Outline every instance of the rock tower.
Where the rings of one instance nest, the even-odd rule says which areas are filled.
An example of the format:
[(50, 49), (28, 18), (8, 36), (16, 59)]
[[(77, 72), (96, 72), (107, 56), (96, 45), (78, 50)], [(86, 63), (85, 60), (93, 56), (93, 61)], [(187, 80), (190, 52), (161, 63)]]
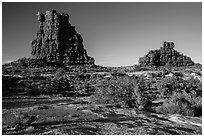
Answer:
[(94, 60), (92, 57), (88, 56), (86, 51), (83, 46), (83, 40), (81, 35), (76, 32), (75, 27), (70, 24), (69, 19), (69, 15), (65, 13), (60, 14), (55, 11), (56, 10), (52, 10), (50, 11), (46, 11), (45, 15), (44, 13), (38, 12), (37, 17), (38, 22), (39, 20), (39, 30), (38, 28), (36, 39), (32, 41), (31, 46), (32, 44), (31, 58), (43, 61), (43, 62), (51, 64), (76, 65), (86, 65), (84, 64), (92, 65), (94, 64)]
[(176, 67), (185, 66), (189, 66), (194, 65), (194, 63), (191, 59), (190, 57), (185, 56), (179, 52), (174, 49), (175, 45), (174, 46), (174, 42), (170, 42), (166, 41), (163, 43), (163, 47), (162, 47), (158, 50), (152, 50), (148, 52), (148, 54), (143, 57), (139, 58), (139, 64), (142, 66), (172, 66)]

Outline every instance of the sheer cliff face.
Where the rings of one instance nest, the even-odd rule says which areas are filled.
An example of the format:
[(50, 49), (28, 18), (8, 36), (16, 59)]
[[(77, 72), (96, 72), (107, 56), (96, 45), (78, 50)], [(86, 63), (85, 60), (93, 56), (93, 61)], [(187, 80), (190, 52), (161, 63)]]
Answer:
[(172, 66), (176, 67), (185, 66), (189, 66), (194, 65), (194, 63), (191, 59), (190, 57), (185, 56), (179, 52), (175, 50), (174, 49), (174, 42), (164, 42), (163, 47), (162, 47), (158, 50), (152, 50), (148, 52), (148, 54), (143, 57), (139, 58), (139, 64), (143, 66)]
[(62, 14), (58, 13), (54, 10), (51, 11), (46, 11), (46, 13), (45, 14), (38, 12), (37, 17), (38, 15), (39, 26), (39, 30), (38, 30), (36, 39), (32, 41), (32, 45), (31, 58), (32, 58), (45, 61), (47, 63), (54, 64), (75, 65), (82, 65), (87, 64), (91, 65), (95, 63), (93, 58), (88, 56), (86, 51), (83, 46), (83, 40), (80, 34), (77, 33), (74, 26), (72, 26), (69, 22), (69, 15), (64, 13)]

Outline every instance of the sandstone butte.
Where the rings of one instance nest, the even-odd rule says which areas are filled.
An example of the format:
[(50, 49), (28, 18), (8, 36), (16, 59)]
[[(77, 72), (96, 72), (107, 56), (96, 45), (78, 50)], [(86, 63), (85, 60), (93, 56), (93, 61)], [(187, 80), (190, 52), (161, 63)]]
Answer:
[(139, 58), (139, 64), (142, 66), (168, 66), (177, 67), (186, 66), (190, 66), (194, 65), (194, 63), (191, 59), (191, 58), (186, 56), (179, 52), (174, 49), (175, 45), (174, 46), (174, 42), (165, 41), (163, 44), (163, 48), (162, 46), (159, 50), (150, 50), (146, 56)]
[(56, 10), (46, 11), (45, 15), (44, 13), (38, 12), (37, 17), (38, 22), (39, 20), (39, 26), (36, 37), (31, 43), (32, 50), (31, 51), (31, 58), (34, 59), (42, 61), (48, 64), (61, 65), (93, 65), (95, 61), (94, 58), (91, 57), (87, 55), (87, 51), (84, 49), (82, 36), (78, 33), (76, 32), (75, 27), (70, 24), (69, 19), (69, 15), (65, 13), (57, 13)]

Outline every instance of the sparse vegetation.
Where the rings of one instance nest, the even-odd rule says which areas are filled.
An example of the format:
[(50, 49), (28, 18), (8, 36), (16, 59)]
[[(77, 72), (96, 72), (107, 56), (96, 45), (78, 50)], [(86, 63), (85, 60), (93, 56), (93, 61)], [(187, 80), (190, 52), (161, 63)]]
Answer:
[(93, 97), (93, 100), (98, 103), (109, 104), (117, 105), (118, 106), (122, 107), (126, 107), (142, 109), (147, 109), (148, 97), (144, 92), (146, 87), (145, 86), (144, 79), (136, 78), (133, 77), (133, 78), (126, 76), (122, 77), (114, 77), (111, 79), (107, 81), (103, 81), (99, 84)]
[[(133, 69), (128, 68), (124, 69), (122, 67), (117, 70), (117, 68), (107, 68), (98, 66), (86, 67), (76, 67), (72, 66), (64, 68), (49, 67), (29, 68), (18, 66), (13, 68), (9, 66), (3, 66), (4, 70), (8, 70), (4, 74), (8, 76), (3, 76), (3, 96), (13, 95), (15, 96), (23, 93), (27, 96), (31, 97), (35, 97), (47, 96), (48, 101), (47, 104), (39, 99), (39, 102), (34, 104), (30, 103), (20, 102), (11, 103), (7, 108), (18, 107), (23, 107), (27, 105), (41, 104), (37, 108), (37, 110), (27, 111), (29, 117), (36, 113), (41, 117), (36, 117), (35, 122), (39, 122), (42, 118), (48, 120), (51, 124), (55, 118), (54, 123), (58, 124), (63, 123), (65, 119), (69, 121), (75, 118), (79, 118), (81, 120), (88, 120), (92, 119), (99, 120), (102, 118), (95, 115), (96, 113), (102, 115), (112, 122), (116, 119), (116, 121), (120, 120), (121, 114), (117, 114), (113, 109), (118, 109), (122, 112), (126, 110), (133, 110), (140, 113), (146, 112), (150, 112), (150, 114), (155, 114), (157, 113), (166, 115), (177, 114), (184, 116), (191, 116), (198, 117), (202, 116), (202, 83), (199, 78), (193, 76), (195, 75), (201, 77), (202, 77), (200, 70), (176, 70), (175, 74), (172, 69), (164, 69), (161, 71), (148, 71), (146, 74), (141, 71), (141, 75), (128, 76), (126, 73)], [(22, 124), (24, 118), (15, 117), (8, 115), (8, 120), (10, 116), (12, 121), (12, 126), (9, 126), (3, 123), (3, 132), (8, 132), (7, 129), (17, 128), (17, 131), (26, 131), (26, 133), (35, 133), (38, 127), (30, 126), (33, 124)], [(61, 102), (79, 107), (79, 112), (78, 110), (71, 116), (64, 117), (65, 112), (68, 114), (76, 110), (65, 110), (61, 108), (65, 107), (57, 103), (60, 99), (65, 99)], [(49, 102), (60, 106), (57, 110)], [(80, 107), (84, 106), (85, 103), (87, 108), (82, 111)], [(68, 132), (63, 130), (64, 131), (59, 134), (64, 134)], [(190, 78), (188, 78), (183, 74), (188, 74)], [(166, 77), (169, 73), (174, 75)], [(86, 99), (83, 102), (80, 98)], [(70, 99), (74, 101), (70, 104)], [(94, 112), (95, 114), (89, 113), (87, 112)], [(151, 116), (147, 116), (152, 118), (156, 118)], [(54, 134), (58, 134), (57, 130)], [(73, 131), (69, 131), (71, 135)], [(62, 113), (62, 116), (57, 113)], [(126, 115), (125, 118), (130, 117)]]
[[(156, 112), (160, 113), (169, 114), (181, 114), (191, 116), (201, 116), (202, 114), (202, 107), (199, 106), (202, 106), (202, 84), (199, 80), (195, 79), (192, 78), (187, 80), (170, 78), (171, 79), (164, 80), (160, 86), (159, 90), (160, 89), (162, 96), (168, 96), (168, 98), (163, 104), (163, 105), (156, 108)], [(201, 110), (197, 109), (200, 108)]]

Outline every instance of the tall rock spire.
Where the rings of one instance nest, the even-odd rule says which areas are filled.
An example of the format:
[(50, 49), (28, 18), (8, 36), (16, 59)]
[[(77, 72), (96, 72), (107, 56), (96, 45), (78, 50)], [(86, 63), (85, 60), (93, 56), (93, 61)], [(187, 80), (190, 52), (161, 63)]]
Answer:
[(32, 46), (31, 57), (35, 59), (41, 60), (47, 63), (53, 64), (74, 65), (82, 65), (87, 64), (91, 65), (94, 64), (94, 60), (92, 57), (88, 56), (86, 50), (84, 49), (82, 36), (76, 32), (75, 27), (70, 24), (69, 19), (69, 15), (65, 13), (60, 14), (55, 11), (56, 10), (52, 10), (50, 11), (46, 11), (45, 15), (44, 13), (38, 12), (37, 16), (37, 20), (40, 22), (39, 29), (37, 33), (36, 39), (32, 41)]

